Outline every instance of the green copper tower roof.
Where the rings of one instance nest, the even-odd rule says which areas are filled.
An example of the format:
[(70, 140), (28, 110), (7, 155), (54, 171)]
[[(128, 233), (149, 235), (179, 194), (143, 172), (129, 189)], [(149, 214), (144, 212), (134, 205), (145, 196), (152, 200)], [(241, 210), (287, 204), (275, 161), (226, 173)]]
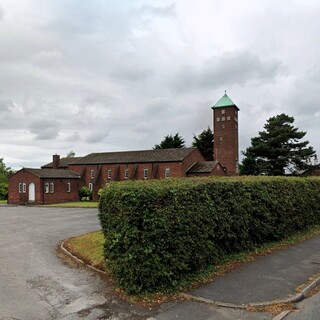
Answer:
[(219, 108), (229, 107), (232, 106), (239, 110), (239, 109), (235, 104), (228, 96), (225, 90), (225, 93), (221, 99), (212, 107), (212, 109)]

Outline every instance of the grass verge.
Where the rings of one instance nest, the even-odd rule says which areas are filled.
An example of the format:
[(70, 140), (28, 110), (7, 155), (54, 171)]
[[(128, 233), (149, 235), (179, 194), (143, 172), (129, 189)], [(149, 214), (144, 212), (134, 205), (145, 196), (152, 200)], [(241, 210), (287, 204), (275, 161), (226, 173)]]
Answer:
[[(169, 292), (165, 292), (152, 295), (136, 296), (128, 296), (120, 289), (115, 290), (124, 298), (132, 302), (139, 302), (145, 304), (161, 303), (171, 298), (176, 299), (180, 292), (192, 289), (202, 284), (212, 281), (215, 277), (223, 275), (238, 267), (241, 263), (253, 261), (259, 257), (264, 256), (276, 251), (284, 250), (291, 246), (313, 237), (320, 235), (320, 224), (307, 230), (296, 234), (279, 242), (272, 242), (258, 247), (254, 250), (249, 252), (243, 252), (230, 255), (222, 261), (220, 265), (209, 266), (200, 273), (192, 275), (182, 280), (179, 285)], [(100, 231), (68, 239), (65, 243), (65, 248), (74, 255), (84, 261), (84, 262), (106, 272), (107, 269), (103, 255), (103, 250), (104, 238), (102, 232)]]
[(103, 271), (107, 271), (106, 267), (105, 260), (103, 256), (103, 251), (104, 237), (101, 231), (86, 234), (71, 238), (65, 241), (64, 246), (68, 251), (86, 263), (94, 267)]
[(98, 208), (98, 206), (99, 202), (87, 201), (89, 202), (83, 201), (80, 201), (76, 202), (68, 202), (64, 203), (50, 204), (45, 206), (56, 207), (63, 207), (88, 208)]
[(0, 200), (0, 203), (7, 203), (7, 200)]

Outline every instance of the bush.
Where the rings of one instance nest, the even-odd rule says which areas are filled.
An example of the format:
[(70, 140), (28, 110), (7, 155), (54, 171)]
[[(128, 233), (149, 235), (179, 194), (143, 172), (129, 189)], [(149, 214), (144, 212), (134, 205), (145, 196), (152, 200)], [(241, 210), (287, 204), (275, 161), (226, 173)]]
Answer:
[(8, 198), (8, 184), (4, 182), (2, 183), (0, 183), (0, 200), (7, 200)]
[(90, 201), (92, 198), (92, 192), (88, 187), (84, 186), (79, 189), (79, 196), (82, 201)]
[(187, 276), (198, 273), (209, 265), (218, 264), (227, 254), (252, 249), (257, 245), (287, 237), (295, 232), (320, 223), (320, 178), (272, 178), (268, 177), (254, 178), (243, 177), (239, 178), (172, 179), (152, 181), (143, 181), (112, 183), (102, 192), (99, 207), (99, 216), (105, 239), (104, 253), (109, 267), (115, 279), (116, 284), (128, 293), (139, 294), (162, 291), (176, 287)]

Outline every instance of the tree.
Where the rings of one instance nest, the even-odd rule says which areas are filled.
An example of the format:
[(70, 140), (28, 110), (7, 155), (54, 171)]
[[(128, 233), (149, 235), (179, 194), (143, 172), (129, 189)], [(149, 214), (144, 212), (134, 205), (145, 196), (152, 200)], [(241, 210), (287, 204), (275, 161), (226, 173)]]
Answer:
[(174, 136), (170, 135), (165, 136), (163, 140), (159, 143), (161, 144), (156, 144), (154, 148), (152, 149), (161, 149), (180, 148), (184, 148), (185, 146), (185, 142), (183, 138), (178, 134), (180, 133), (176, 133)]
[(5, 163), (3, 158), (0, 158), (0, 200), (4, 200), (7, 199), (8, 191), (8, 177), (15, 172), (9, 167), (6, 167)]
[(292, 125), (294, 122), (294, 118), (285, 114), (281, 114), (274, 117), (269, 118), (264, 126), (264, 131), (259, 132), (259, 136), (251, 139), (251, 146), (247, 148), (243, 154), (245, 157), (243, 160), (241, 168), (242, 168), (241, 174), (249, 174), (258, 175), (262, 174), (267, 175), (284, 175), (287, 169), (293, 172), (306, 169), (310, 167), (309, 161), (311, 157), (315, 156), (315, 150), (310, 146), (308, 146), (309, 142), (307, 141), (300, 141), (307, 133), (303, 131), (300, 131)]
[(0, 183), (4, 182), (7, 183), (8, 181), (8, 177), (12, 174), (14, 173), (12, 169), (11, 168), (6, 166), (3, 158), (0, 158)]
[(74, 158), (75, 157), (75, 153), (72, 149), (70, 152), (69, 151), (66, 157), (69, 158)]
[(194, 135), (192, 145), (193, 146), (198, 148), (202, 154), (206, 161), (212, 161), (213, 159), (213, 133), (209, 126), (208, 128), (201, 132), (198, 136), (198, 137)]

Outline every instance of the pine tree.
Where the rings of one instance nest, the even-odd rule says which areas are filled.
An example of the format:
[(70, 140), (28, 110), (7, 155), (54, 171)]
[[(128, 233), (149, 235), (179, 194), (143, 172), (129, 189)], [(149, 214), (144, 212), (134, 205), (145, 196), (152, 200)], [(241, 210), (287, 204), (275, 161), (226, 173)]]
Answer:
[(161, 144), (156, 144), (154, 148), (152, 149), (161, 149), (180, 148), (184, 148), (185, 146), (185, 142), (183, 138), (178, 134), (180, 133), (176, 133), (174, 136), (170, 135), (165, 136), (163, 140), (159, 143)]
[(269, 118), (264, 126), (264, 131), (259, 132), (259, 136), (251, 139), (251, 146), (247, 148), (243, 153), (244, 157), (241, 168), (241, 174), (252, 175), (258, 175), (262, 174), (267, 175), (284, 175), (287, 169), (292, 172), (306, 169), (310, 167), (308, 160), (315, 155), (314, 149), (310, 146), (308, 141), (300, 141), (307, 133), (303, 131), (300, 131), (292, 125), (294, 122), (294, 118), (285, 114), (281, 114), (274, 117)]
[(209, 126), (208, 128), (204, 130), (197, 136), (194, 135), (192, 145), (193, 146), (198, 148), (202, 154), (206, 161), (212, 161), (213, 159), (213, 133)]

